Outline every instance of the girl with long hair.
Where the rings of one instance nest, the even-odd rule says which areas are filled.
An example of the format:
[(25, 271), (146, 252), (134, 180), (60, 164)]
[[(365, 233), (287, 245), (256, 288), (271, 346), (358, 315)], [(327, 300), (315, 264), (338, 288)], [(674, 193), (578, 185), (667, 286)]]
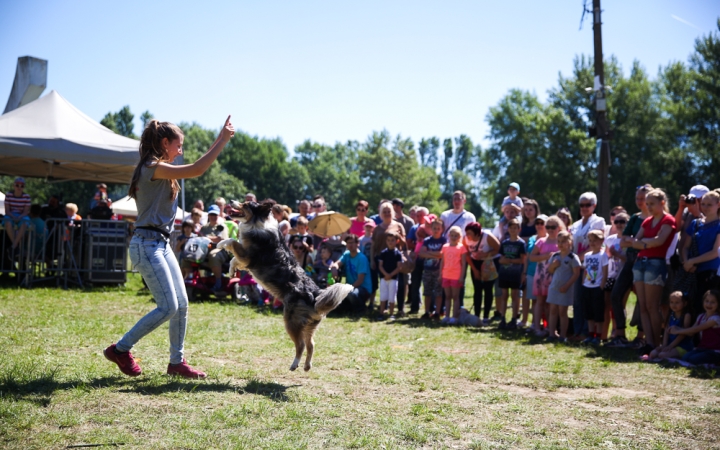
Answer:
[(138, 215), (133, 236), (129, 248), (131, 263), (140, 272), (158, 306), (142, 318), (117, 342), (104, 350), (105, 358), (117, 364), (122, 373), (130, 376), (139, 376), (142, 371), (129, 351), (142, 338), (169, 320), (170, 360), (166, 373), (187, 378), (205, 378), (206, 374), (188, 365), (184, 357), (184, 344), (187, 322), (188, 299), (180, 266), (172, 251), (169, 240), (177, 208), (179, 187), (178, 179), (197, 177), (205, 173), (234, 134), (234, 128), (229, 115), (216, 140), (205, 154), (192, 164), (173, 165), (173, 161), (182, 154), (184, 136), (179, 127), (168, 122), (150, 121), (142, 134), (139, 148), (140, 158), (131, 179), (129, 195), (136, 200)]

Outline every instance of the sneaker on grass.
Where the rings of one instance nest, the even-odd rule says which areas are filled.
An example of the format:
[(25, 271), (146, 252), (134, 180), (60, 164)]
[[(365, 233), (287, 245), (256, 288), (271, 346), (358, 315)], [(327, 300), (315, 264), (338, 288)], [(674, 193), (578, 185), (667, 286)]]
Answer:
[(619, 336), (612, 339), (604, 345), (605, 347), (612, 348), (623, 348), (628, 346), (629, 345), (629, 341), (623, 336)]
[(191, 379), (195, 379), (206, 378), (207, 375), (203, 372), (193, 368), (187, 364), (186, 360), (184, 358), (181, 363), (177, 364), (169, 364), (167, 370), (167, 374), (173, 376), (178, 376)]
[(129, 352), (120, 352), (116, 350), (116, 344), (112, 344), (102, 352), (108, 360), (117, 364), (122, 373), (132, 377), (139, 376), (142, 372), (141, 368), (135, 361), (131, 353)]

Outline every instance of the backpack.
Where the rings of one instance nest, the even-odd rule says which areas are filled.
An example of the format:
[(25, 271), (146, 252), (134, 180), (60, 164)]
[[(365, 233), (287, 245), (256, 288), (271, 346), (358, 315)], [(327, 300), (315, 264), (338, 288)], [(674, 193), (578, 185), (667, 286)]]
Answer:
[(211, 241), (206, 237), (192, 237), (187, 240), (180, 255), (180, 259), (192, 262), (199, 263), (205, 260), (209, 252), (209, 248)]

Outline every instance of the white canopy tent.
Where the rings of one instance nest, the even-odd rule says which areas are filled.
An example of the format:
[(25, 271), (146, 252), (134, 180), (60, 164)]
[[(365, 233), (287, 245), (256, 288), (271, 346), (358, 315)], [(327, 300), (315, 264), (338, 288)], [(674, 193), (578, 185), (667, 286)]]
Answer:
[(118, 135), (87, 116), (53, 90), (49, 94), (12, 111), (0, 116), (0, 174), (15, 176), (44, 178), (50, 181), (61, 180), (75, 180), (128, 184), (138, 159), (139, 141)]
[[(111, 208), (114, 213), (119, 215), (128, 216), (137, 216), (137, 208), (135, 200), (127, 196), (120, 199), (112, 202)], [(184, 212), (182, 208), (178, 206), (175, 218), (175, 222), (178, 223), (182, 221), (188, 214)]]

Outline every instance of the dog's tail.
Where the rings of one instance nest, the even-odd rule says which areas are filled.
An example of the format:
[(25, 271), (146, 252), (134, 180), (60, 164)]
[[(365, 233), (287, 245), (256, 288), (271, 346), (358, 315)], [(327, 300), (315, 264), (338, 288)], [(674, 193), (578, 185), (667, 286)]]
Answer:
[(335, 309), (347, 296), (353, 290), (353, 286), (348, 284), (343, 284), (337, 283), (321, 291), (320, 295), (317, 297), (315, 305), (315, 310), (320, 314), (324, 315)]

